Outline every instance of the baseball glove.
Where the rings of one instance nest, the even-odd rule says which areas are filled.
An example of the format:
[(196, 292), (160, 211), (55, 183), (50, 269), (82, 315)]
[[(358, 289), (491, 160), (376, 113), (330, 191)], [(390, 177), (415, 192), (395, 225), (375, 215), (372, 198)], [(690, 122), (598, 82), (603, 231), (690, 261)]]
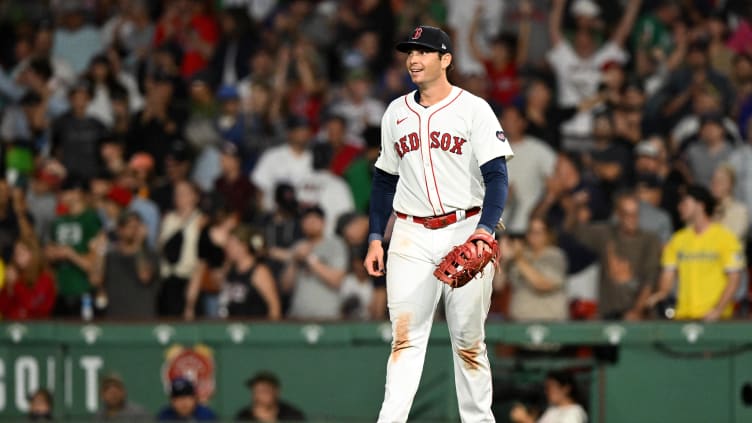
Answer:
[[(434, 271), (434, 276), (441, 281), (454, 288), (458, 288), (463, 286), (470, 282), (478, 273), (482, 272), (486, 265), (493, 260), (498, 261), (500, 254), (499, 245), (492, 235), (488, 234), (477, 233), (470, 236), (465, 243), (455, 246), (442, 260)], [(491, 248), (491, 252), (483, 251), (481, 255), (477, 255), (477, 241), (483, 241)]]

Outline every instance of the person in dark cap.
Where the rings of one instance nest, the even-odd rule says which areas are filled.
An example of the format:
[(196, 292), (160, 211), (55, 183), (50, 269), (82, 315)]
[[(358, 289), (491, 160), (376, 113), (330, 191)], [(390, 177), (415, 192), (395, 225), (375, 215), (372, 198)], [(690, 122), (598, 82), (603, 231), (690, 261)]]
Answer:
[(181, 140), (175, 140), (171, 145), (164, 158), (163, 165), (156, 168), (161, 168), (164, 173), (166, 178), (156, 185), (152, 191), (150, 197), (157, 205), (163, 214), (167, 212), (172, 206), (174, 189), (179, 182), (188, 181), (192, 167), (193, 155), (187, 143)]
[(183, 377), (177, 377), (171, 381), (170, 388), (170, 404), (161, 410), (157, 416), (158, 421), (216, 421), (218, 416), (208, 407), (198, 403), (195, 387), (192, 381)]
[(741, 272), (744, 268), (744, 255), (742, 247), (738, 239), (731, 231), (720, 224), (711, 220), (717, 204), (710, 191), (701, 185), (691, 185), (685, 189), (681, 202), (678, 207), (681, 217), (687, 226), (675, 233), (664, 249), (661, 262), (663, 270), (657, 290), (648, 300), (649, 306), (654, 306), (668, 299), (674, 290), (675, 281), (678, 280), (675, 319), (700, 319), (708, 321), (731, 318), (733, 314), (734, 297), (740, 282)]
[(305, 417), (303, 413), (295, 407), (288, 403), (280, 399), (280, 390), (281, 386), (279, 380), (275, 374), (267, 371), (262, 371), (257, 373), (246, 381), (245, 384), (251, 391), (251, 404), (238, 411), (235, 416), (235, 421), (259, 421), (266, 422), (289, 421), (304, 421)]
[(102, 379), (100, 385), (100, 394), (102, 405), (101, 409), (97, 413), (94, 419), (95, 422), (122, 421), (129, 422), (144, 421), (148, 421), (150, 417), (142, 406), (128, 400), (126, 386), (121, 376), (117, 373), (109, 372)]
[(243, 171), (241, 154), (239, 149), (234, 143), (227, 141), (220, 148), (221, 154), (220, 163), (221, 169), (221, 173), (214, 183), (214, 190), (230, 208), (233, 211), (243, 218), (251, 218), (257, 209), (257, 201), (258, 193), (256, 189)]

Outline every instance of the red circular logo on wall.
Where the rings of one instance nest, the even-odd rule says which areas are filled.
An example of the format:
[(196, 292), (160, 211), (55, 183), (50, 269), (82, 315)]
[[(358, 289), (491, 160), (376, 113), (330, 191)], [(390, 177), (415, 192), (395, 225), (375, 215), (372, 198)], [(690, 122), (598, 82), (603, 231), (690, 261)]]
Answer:
[(202, 403), (208, 402), (215, 390), (215, 367), (212, 350), (208, 347), (204, 345), (197, 345), (192, 348), (186, 348), (180, 345), (176, 345), (169, 348), (165, 354), (166, 359), (162, 369), (162, 379), (165, 389), (169, 395), (171, 381), (178, 377), (182, 377), (192, 381), (195, 387), (199, 401)]

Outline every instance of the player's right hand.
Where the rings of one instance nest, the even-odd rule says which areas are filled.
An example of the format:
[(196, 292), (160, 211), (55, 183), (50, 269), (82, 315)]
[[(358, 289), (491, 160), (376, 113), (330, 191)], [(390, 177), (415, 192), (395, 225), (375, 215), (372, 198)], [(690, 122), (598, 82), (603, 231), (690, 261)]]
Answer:
[(384, 260), (384, 253), (382, 243), (380, 240), (374, 240), (369, 243), (368, 250), (364, 261), (364, 265), (369, 275), (375, 277), (385, 275)]

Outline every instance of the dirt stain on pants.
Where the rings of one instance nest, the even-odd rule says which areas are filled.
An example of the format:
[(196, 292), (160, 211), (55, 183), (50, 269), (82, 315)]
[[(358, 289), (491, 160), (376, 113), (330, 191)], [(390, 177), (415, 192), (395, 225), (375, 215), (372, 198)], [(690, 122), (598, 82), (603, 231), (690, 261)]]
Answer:
[(476, 370), (481, 366), (477, 359), (480, 352), (480, 346), (476, 343), (475, 345), (469, 348), (458, 348), (457, 353), (459, 357), (463, 360), (465, 368), (471, 370)]
[(409, 334), (409, 326), (411, 318), (411, 313), (402, 313), (397, 319), (395, 323), (395, 337), (392, 344), (392, 350), (391, 357), (393, 363), (397, 361), (402, 350), (410, 347)]

